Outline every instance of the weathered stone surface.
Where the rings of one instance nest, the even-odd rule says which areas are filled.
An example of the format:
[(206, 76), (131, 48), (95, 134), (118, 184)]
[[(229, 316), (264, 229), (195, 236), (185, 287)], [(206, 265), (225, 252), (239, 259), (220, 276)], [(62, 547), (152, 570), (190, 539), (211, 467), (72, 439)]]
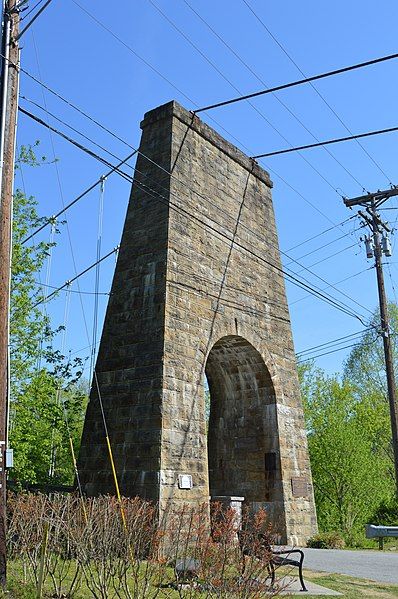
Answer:
[[(279, 529), (281, 539), (302, 544), (317, 528), (307, 447), (292, 338), (274, 218), (269, 174), (179, 104), (172, 102), (145, 114), (139, 156), (97, 362), (97, 375), (122, 493), (158, 500), (162, 510), (169, 504), (208, 502), (209, 496), (243, 496), (252, 507), (266, 507)], [(109, 462), (105, 460), (106, 446), (96, 390), (94, 385), (86, 417), (79, 463), (83, 487), (88, 494), (115, 492)], [(205, 373), (212, 397), (207, 434), (204, 395)], [(179, 489), (178, 475), (192, 475), (192, 489)], [(301, 480), (300, 493), (293, 493), (293, 481)]]

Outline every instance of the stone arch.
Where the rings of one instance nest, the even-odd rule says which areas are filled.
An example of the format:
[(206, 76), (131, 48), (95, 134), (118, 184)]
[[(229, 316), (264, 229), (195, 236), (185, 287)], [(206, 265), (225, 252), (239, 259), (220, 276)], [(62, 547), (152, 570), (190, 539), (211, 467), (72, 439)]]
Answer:
[(208, 355), (205, 370), (209, 386), (211, 400), (208, 430), (208, 459), (210, 496), (244, 496), (248, 503), (273, 503), (282, 501), (282, 491), (278, 428), (276, 414), (276, 396), (270, 374), (261, 355), (249, 341), (239, 335), (229, 335), (221, 338), (214, 344)]

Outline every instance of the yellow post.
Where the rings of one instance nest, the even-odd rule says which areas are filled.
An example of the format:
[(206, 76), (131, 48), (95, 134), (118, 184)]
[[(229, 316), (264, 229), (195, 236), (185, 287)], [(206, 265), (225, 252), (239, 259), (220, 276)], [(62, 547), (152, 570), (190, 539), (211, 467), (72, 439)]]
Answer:
[(42, 597), (44, 578), (44, 574), (45, 560), (47, 552), (48, 540), (49, 528), (46, 522), (44, 529), (43, 542), (42, 540), (41, 552), (39, 572), (37, 588), (37, 593), (38, 599), (41, 599)]

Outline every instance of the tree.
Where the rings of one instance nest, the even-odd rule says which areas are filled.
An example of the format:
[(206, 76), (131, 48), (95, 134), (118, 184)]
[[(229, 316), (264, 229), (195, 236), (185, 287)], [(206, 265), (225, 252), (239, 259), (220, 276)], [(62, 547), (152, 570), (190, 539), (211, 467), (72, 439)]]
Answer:
[[(70, 484), (73, 480), (73, 465), (70, 457), (69, 436), (65, 420), (66, 414), (70, 433), (77, 448), (79, 442), (87, 395), (84, 385), (78, 384), (81, 373), (81, 360), (67, 360), (54, 346), (54, 338), (63, 326), (53, 329), (49, 317), (38, 308), (44, 294), (37, 280), (51, 247), (49, 243), (41, 242), (30, 245), (23, 242), (30, 232), (49, 219), (38, 217), (36, 200), (17, 189), (14, 195), (13, 218), (13, 245), (10, 320), (11, 395), (10, 410), (10, 443), (14, 450), (14, 467), (10, 473), (12, 479), (19, 482), (36, 483), (52, 482)], [(26, 165), (38, 167), (46, 160), (37, 161), (33, 146), (22, 147), (17, 163), (17, 168)]]
[[(375, 452), (382, 458), (387, 458), (389, 463), (388, 473), (392, 481), (395, 477), (394, 460), (391, 438), (391, 426), (388, 400), (384, 354), (382, 338), (379, 332), (380, 328), (380, 319), (379, 312), (375, 311), (368, 324), (369, 328), (364, 334), (347, 359), (343, 373), (344, 380), (350, 381), (355, 396), (358, 402), (358, 410), (366, 422), (367, 433), (371, 435)], [(393, 303), (389, 303), (388, 307), (394, 360), (395, 374), (397, 381), (398, 369), (398, 347), (397, 343), (398, 327), (398, 306)]]
[(320, 370), (307, 365), (301, 372), (302, 387), (315, 496), (320, 528), (325, 531), (337, 530), (343, 534), (347, 542), (352, 544), (358, 535), (363, 535), (363, 527), (381, 502), (385, 501), (391, 494), (392, 482), (388, 475), (388, 459), (380, 455), (374, 443), (373, 424), (373, 414), (368, 405), (358, 400), (354, 388), (349, 380), (340, 381), (336, 376), (330, 377)]
[[(377, 308), (368, 323), (368, 329), (362, 336), (360, 341), (352, 350), (346, 362), (343, 374), (345, 378), (349, 379), (355, 388), (356, 393), (361, 397), (365, 394), (373, 393), (387, 400), (387, 391), (385, 366), (383, 344), (380, 332), (380, 316)], [(394, 303), (390, 302), (388, 308), (392, 343), (396, 378), (398, 374), (398, 305)]]
[(74, 479), (74, 471), (71, 459), (70, 444), (70, 438), (75, 448), (79, 446), (87, 398), (87, 393), (83, 386), (74, 385), (72, 389), (62, 391), (59, 386), (59, 380), (45, 369), (41, 369), (32, 377), (19, 396), (15, 399), (14, 414), (14, 419), (11, 436), (12, 442), (15, 449), (15, 466), (12, 472), (13, 482), (33, 484), (37, 483), (72, 484)]
[[(19, 188), (14, 193), (13, 208), (13, 237), (10, 321), (11, 392), (13, 396), (22, 384), (29, 379), (39, 355), (43, 339), (47, 342), (52, 336), (49, 319), (36, 305), (43, 297), (43, 293), (36, 279), (41, 270), (50, 250), (50, 244), (45, 242), (36, 243), (32, 245), (22, 244), (28, 234), (48, 219), (39, 218), (36, 208), (38, 204), (32, 196), (28, 197)], [(17, 163), (16, 168), (20, 168), (24, 165), (39, 166), (32, 147), (22, 147)]]

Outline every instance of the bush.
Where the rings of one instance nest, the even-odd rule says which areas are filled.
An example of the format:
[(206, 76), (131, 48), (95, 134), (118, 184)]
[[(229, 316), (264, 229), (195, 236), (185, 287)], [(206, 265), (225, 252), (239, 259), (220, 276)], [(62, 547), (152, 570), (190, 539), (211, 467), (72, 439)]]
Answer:
[[(279, 594), (279, 586), (269, 587), (265, 578), (269, 572), (270, 553), (266, 550), (261, 553), (261, 559), (254, 558), (259, 552), (262, 535), (267, 532), (266, 512), (260, 511), (253, 517), (243, 518), (244, 532), (242, 539), (244, 550), (240, 552), (237, 535), (239, 524), (236, 512), (221, 505), (212, 506), (211, 521), (207, 504), (194, 508), (188, 505), (165, 511), (159, 523), (158, 516), (160, 507), (138, 498), (118, 500), (114, 497), (104, 496), (83, 499), (73, 495), (50, 495), (22, 493), (8, 496), (8, 555), (19, 570), (19, 587), (36, 591), (40, 579), (44, 581), (44, 595), (60, 599), (81, 597), (82, 587), (85, 597), (96, 599), (153, 599), (174, 596), (186, 599), (245, 599), (272, 598)], [(183, 564), (182, 572), (178, 576), (174, 569), (177, 564)], [(185, 565), (194, 565), (191, 577), (190, 570)]]
[(307, 547), (311, 548), (324, 549), (343, 549), (345, 546), (345, 541), (339, 533), (335, 532), (324, 532), (316, 535), (308, 539), (307, 543)]
[(397, 499), (393, 498), (382, 502), (372, 516), (369, 523), (377, 525), (398, 526), (398, 503)]

